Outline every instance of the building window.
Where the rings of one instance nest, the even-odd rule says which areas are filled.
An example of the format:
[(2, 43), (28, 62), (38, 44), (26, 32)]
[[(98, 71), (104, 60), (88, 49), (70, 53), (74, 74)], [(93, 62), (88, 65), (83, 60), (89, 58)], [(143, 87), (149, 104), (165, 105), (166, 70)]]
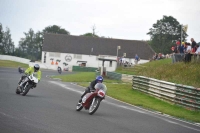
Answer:
[(76, 54), (74, 54), (74, 58), (77, 59), (82, 59), (82, 55)]
[(55, 57), (60, 58), (60, 53), (49, 52), (49, 56), (51, 57)]

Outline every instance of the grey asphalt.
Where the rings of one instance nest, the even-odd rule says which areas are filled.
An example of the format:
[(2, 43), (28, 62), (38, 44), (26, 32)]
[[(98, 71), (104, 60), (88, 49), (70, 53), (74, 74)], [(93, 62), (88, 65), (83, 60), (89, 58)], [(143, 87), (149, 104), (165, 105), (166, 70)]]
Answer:
[[(152, 112), (147, 111), (127, 104), (108, 97), (103, 101), (95, 114), (89, 115), (87, 110), (84, 109), (79, 112), (75, 110), (77, 102), (84, 88), (71, 83), (62, 82), (57, 80), (50, 79), (45, 76), (50, 75), (57, 75), (58, 73), (52, 70), (42, 70), (42, 80), (37, 86), (37, 88), (31, 89), (29, 93), (25, 96), (15, 94), (15, 90), (18, 82), (21, 75), (17, 71), (17, 69), (11, 68), (0, 68), (0, 133), (195, 133), (200, 132), (200, 127), (197, 125), (172, 118)], [(62, 74), (72, 74), (69, 71)]]

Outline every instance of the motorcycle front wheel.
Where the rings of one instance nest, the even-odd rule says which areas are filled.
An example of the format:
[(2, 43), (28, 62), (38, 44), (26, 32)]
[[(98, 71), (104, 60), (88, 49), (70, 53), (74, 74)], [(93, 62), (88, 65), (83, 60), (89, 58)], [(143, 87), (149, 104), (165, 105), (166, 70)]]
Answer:
[(95, 113), (98, 108), (100, 104), (101, 100), (100, 98), (94, 98), (90, 106), (89, 111), (90, 116), (91, 115)]
[(19, 85), (16, 89), (16, 94), (20, 94), (21, 91), (20, 90)]
[(22, 96), (25, 96), (29, 91), (31, 86), (29, 85), (27, 85), (22, 91)]
[(78, 111), (82, 110), (83, 107), (81, 103), (80, 105), (79, 102), (76, 107), (76, 111)]

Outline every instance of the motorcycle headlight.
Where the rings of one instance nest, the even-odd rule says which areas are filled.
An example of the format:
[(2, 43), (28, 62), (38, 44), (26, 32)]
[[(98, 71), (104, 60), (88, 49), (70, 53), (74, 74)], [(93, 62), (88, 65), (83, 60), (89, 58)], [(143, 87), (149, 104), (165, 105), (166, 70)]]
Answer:
[(98, 91), (98, 96), (102, 97), (102, 99), (105, 95), (105, 92), (101, 90)]

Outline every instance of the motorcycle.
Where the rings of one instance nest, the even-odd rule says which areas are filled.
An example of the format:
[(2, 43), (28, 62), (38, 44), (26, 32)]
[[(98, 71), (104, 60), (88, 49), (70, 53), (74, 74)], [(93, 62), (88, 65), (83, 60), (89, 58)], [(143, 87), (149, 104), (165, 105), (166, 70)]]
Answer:
[(21, 82), (23, 82), (22, 89), (21, 89), (19, 85), (16, 89), (16, 94), (18, 94), (22, 93), (22, 96), (25, 96), (29, 91), (29, 90), (34, 88), (35, 87), (36, 87), (37, 82), (38, 84), (38, 80), (34, 75), (34, 73), (30, 75), (27, 75), (23, 78)]
[(82, 103), (78, 103), (76, 107), (76, 111), (79, 111), (83, 109), (81, 108), (85, 108), (87, 111), (88, 109), (88, 111), (90, 115), (94, 114), (97, 110), (99, 106), (101, 101), (104, 99), (105, 99), (105, 95), (107, 90), (107, 87), (102, 83), (97, 83), (95, 86), (95, 90), (92, 92), (86, 94), (82, 99)]
[(58, 68), (58, 73), (61, 74), (62, 72), (62, 70), (59, 66)]

